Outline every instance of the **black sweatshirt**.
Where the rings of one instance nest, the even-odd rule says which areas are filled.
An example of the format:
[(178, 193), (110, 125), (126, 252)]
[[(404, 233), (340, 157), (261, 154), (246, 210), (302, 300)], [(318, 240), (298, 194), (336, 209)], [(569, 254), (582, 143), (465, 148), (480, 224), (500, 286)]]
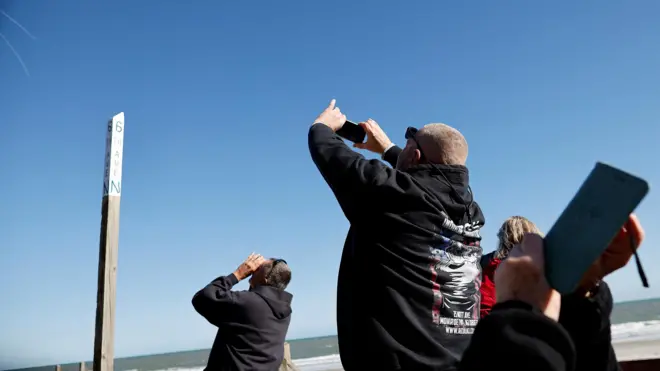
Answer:
[(576, 370), (581, 371), (615, 371), (620, 370), (612, 344), (611, 337), (611, 323), (610, 318), (613, 306), (613, 300), (611, 292), (606, 282), (602, 281), (590, 299), (576, 294), (562, 296), (562, 301), (559, 322), (569, 333), (577, 351)]
[(195, 294), (192, 301), (195, 310), (212, 324), (219, 328), (209, 356), (206, 371), (237, 371), (241, 370), (264, 371), (277, 371), (283, 359), (285, 337), (290, 323), (292, 294), (269, 286), (257, 286), (248, 291), (230, 291), (239, 280), (232, 274), (218, 278)]
[(575, 295), (563, 295), (559, 323), (548, 318), (538, 310), (524, 303), (511, 301), (495, 305), (490, 313), (480, 321), (460, 365), (460, 371), (486, 371), (490, 370), (523, 371), (609, 371), (620, 370), (611, 342), (610, 323), (609, 317), (612, 309), (612, 297), (607, 284), (603, 282), (592, 298)]
[(460, 371), (574, 371), (575, 355), (575, 350), (569, 334), (562, 327), (539, 311), (524, 303), (511, 301), (495, 305), (490, 313), (480, 321), (472, 338), (472, 342), (464, 354), (460, 367)]
[[(468, 170), (463, 166), (419, 165), (404, 172), (393, 169), (379, 160), (368, 160), (352, 150), (329, 128), (321, 123), (310, 127), (308, 140), (311, 157), (334, 194), (351, 225), (343, 250), (338, 277), (337, 298), (337, 324), (339, 348), (342, 364), (346, 371), (371, 369), (380, 371), (401, 370), (455, 370), (479, 317), (479, 260), (482, 254), (479, 231), (485, 220), (478, 205), (470, 199)], [(386, 155), (386, 160), (393, 165), (401, 150), (393, 147)]]

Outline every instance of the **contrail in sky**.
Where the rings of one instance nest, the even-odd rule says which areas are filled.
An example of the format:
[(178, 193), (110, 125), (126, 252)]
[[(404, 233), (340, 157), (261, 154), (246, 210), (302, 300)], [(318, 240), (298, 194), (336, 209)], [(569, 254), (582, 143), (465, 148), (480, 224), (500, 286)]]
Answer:
[[(27, 76), (30, 77), (30, 74), (28, 69), (17, 50), (13, 46), (4, 34), (0, 32), (0, 38), (2, 38), (6, 44), (10, 49), (16, 58), (18, 60)], [(5, 12), (4, 10), (0, 9), (0, 14), (1, 14), (18, 27), (29, 37), (34, 40), (37, 38), (29, 32), (26, 28), (15, 19)]]
[(0, 9), (0, 13), (3, 15), (13, 23), (26, 33), (26, 35), (27, 35), (34, 40), (36, 40), (36, 37), (29, 32), (25, 27), (12, 17), (4, 11), (5, 10)]
[(9, 41), (4, 35), (5, 34), (0, 33), (0, 37), (2, 38), (13, 53), (23, 68), (27, 76), (30, 77), (30, 74), (28, 69), (19, 54), (12, 45)]

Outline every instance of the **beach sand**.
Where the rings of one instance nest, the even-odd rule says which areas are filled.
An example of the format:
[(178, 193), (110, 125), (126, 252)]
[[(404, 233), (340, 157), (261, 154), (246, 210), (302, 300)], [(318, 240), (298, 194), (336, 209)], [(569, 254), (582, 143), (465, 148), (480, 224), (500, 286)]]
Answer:
[(655, 340), (641, 340), (635, 341), (617, 342), (613, 344), (617, 358), (620, 362), (633, 360), (648, 359), (660, 359), (660, 339)]
[[(639, 341), (618, 342), (613, 344), (619, 362), (647, 359), (660, 359), (660, 340), (641, 340)], [(328, 371), (343, 371), (343, 369), (334, 369)]]

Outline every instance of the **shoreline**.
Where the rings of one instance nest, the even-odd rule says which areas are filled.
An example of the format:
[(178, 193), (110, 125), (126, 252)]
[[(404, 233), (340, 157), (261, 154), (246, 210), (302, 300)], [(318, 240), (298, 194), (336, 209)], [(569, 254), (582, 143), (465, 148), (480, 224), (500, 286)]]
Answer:
[[(642, 339), (638, 340), (630, 340), (615, 342), (612, 344), (616, 355), (619, 362), (639, 361), (641, 360), (656, 359), (660, 360), (660, 339)], [(326, 369), (326, 371), (345, 371), (340, 367), (338, 368), (335, 367)], [(293, 360), (294, 364), (296, 360)]]

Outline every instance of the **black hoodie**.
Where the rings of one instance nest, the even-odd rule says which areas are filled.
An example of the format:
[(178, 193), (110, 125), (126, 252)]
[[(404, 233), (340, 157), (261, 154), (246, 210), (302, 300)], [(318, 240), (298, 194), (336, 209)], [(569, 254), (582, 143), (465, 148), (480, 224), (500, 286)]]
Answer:
[[(378, 160), (368, 160), (352, 150), (329, 128), (322, 124), (314, 124), (309, 131), (309, 147), (313, 160), (333, 192), (351, 225), (344, 247), (339, 270), (337, 293), (337, 318), (339, 349), (342, 363), (346, 371), (372, 369), (381, 371), (400, 370), (454, 370), (469, 342), (479, 316), (480, 258), (482, 254), (479, 231), (484, 222), (482, 212), (469, 191), (468, 170), (463, 166), (420, 165), (403, 172), (391, 168)], [(401, 150), (395, 147), (386, 152), (385, 160), (394, 165)]]
[(219, 328), (209, 356), (206, 371), (237, 371), (241, 370), (264, 371), (277, 371), (283, 359), (285, 338), (290, 322), (292, 311), (291, 307), (292, 295), (285, 291), (269, 286), (257, 286), (247, 291), (230, 291), (239, 280), (232, 274), (228, 276), (218, 278), (195, 294), (192, 303), (197, 312)]
[(460, 365), (460, 371), (486, 371), (490, 370), (523, 371), (616, 371), (621, 370), (612, 346), (610, 326), (610, 316), (613, 304), (611, 293), (607, 284), (603, 281), (597, 289), (590, 291), (594, 296), (588, 297), (576, 293), (562, 296), (560, 316), (558, 322), (547, 317), (538, 309), (520, 301), (510, 301), (496, 304), (491, 312), (480, 321), (471, 342)]

